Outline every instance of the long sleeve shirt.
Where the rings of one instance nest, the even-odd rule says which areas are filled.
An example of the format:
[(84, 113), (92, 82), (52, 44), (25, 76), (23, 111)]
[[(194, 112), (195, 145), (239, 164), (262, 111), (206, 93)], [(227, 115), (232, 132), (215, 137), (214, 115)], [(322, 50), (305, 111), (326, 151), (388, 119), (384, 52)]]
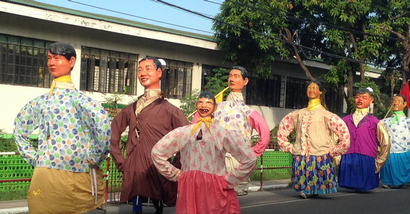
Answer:
[(270, 132), (269, 127), (264, 118), (256, 111), (245, 104), (241, 96), (237, 96), (235, 93), (231, 93), (226, 101), (218, 103), (218, 108), (214, 113), (214, 117), (215, 123), (229, 130), (234, 130), (240, 133), (247, 139), (249, 143), (251, 142), (252, 132), (254, 128), (257, 131), (260, 137), (260, 139), (255, 146), (252, 147), (252, 149), (258, 158), (263, 153), (269, 144), (270, 136)]
[[(294, 111), (285, 116), (280, 123), (277, 137), (282, 151), (286, 152), (290, 152), (295, 155), (308, 155), (321, 156), (326, 154), (330, 154), (333, 157), (344, 154), (350, 146), (350, 137), (348, 129), (345, 123), (336, 115), (324, 109), (320, 108), (310, 111), (305, 108), (303, 109)], [(296, 142), (293, 144), (289, 143), (287, 137), (295, 128), (296, 132)], [(337, 135), (339, 142), (337, 145), (332, 142), (332, 135), (333, 133)]]
[[(19, 151), (24, 159), (31, 165), (37, 167), (44, 167), (75, 172), (86, 172), (89, 167), (100, 166), (108, 154), (109, 150), (111, 132), (110, 123), (106, 110), (96, 101), (87, 96), (81, 92), (76, 90), (73, 85), (61, 84), (57, 83), (52, 96), (48, 93), (34, 99), (27, 103), (18, 114), (14, 123), (14, 135)], [(38, 149), (34, 148), (29, 141), (29, 136), (37, 128), (39, 132), (38, 139)]]
[[(375, 158), (376, 164), (376, 171), (377, 173), (387, 160), (390, 153), (390, 146), (391, 146), (388, 133), (384, 124), (372, 115), (368, 114), (363, 115), (361, 119), (356, 126), (352, 115), (353, 114), (343, 117), (344, 122), (348, 125), (351, 138), (351, 145), (349, 149), (346, 153), (347, 154), (355, 153), (369, 156)], [(380, 152), (378, 152), (378, 141), (380, 145)]]
[[(227, 130), (215, 124), (211, 123), (209, 130), (203, 123), (191, 137), (191, 131), (195, 125), (190, 125), (175, 129), (165, 136), (156, 144), (152, 150), (152, 159), (156, 167), (163, 176), (172, 181), (178, 181), (178, 192), (177, 213), (226, 213), (229, 209), (227, 205), (228, 199), (226, 189), (234, 187), (247, 179), (255, 169), (257, 158), (250, 148), (246, 140), (240, 135), (233, 131)], [(237, 159), (240, 164), (238, 168), (228, 173), (226, 172), (225, 161), (225, 153), (228, 152)], [(181, 170), (175, 167), (166, 160), (179, 151), (181, 155)]]

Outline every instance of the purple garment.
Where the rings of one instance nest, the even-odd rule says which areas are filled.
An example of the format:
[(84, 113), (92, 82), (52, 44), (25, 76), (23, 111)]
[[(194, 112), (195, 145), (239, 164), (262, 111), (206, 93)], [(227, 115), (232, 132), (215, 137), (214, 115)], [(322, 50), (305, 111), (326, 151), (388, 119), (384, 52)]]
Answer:
[(378, 148), (377, 139), (377, 125), (380, 121), (372, 115), (368, 114), (360, 121), (357, 127), (355, 125), (353, 119), (352, 114), (349, 115), (342, 118), (348, 127), (350, 134), (350, 146), (348, 150), (345, 154), (351, 154), (353, 153), (365, 155), (375, 158), (377, 157)]

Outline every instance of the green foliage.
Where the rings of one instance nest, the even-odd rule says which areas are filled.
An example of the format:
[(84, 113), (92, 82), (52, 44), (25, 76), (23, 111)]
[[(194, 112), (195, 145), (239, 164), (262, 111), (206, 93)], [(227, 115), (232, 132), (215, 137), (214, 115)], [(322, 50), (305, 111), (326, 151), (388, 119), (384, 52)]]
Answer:
[(194, 114), (192, 114), (196, 111), (195, 104), (195, 103), (198, 99), (200, 92), (198, 89), (194, 89), (196, 90), (191, 91), (191, 93), (181, 99), (181, 103), (180, 107), (182, 111), (189, 121), (189, 122), (193, 122), (192, 121)]
[[(212, 77), (207, 77), (205, 78), (209, 81), (208, 82), (205, 86), (205, 88), (208, 88), (210, 92), (211, 92), (215, 95), (216, 95), (221, 91), (227, 87), (228, 87), (229, 69), (222, 68), (218, 68), (213, 70), (214, 74)], [(224, 98), (226, 97), (229, 92), (229, 90), (228, 90), (224, 92)]]
[(371, 79), (367, 77), (365, 82), (359, 82), (355, 83), (355, 86), (359, 88), (364, 88), (371, 87), (373, 90), (374, 108), (378, 109), (374, 115), (378, 118), (381, 119), (383, 119), (384, 115), (388, 110), (390, 106), (388, 103), (391, 103), (388, 101), (386, 102), (382, 97), (386, 98), (384, 97), (386, 96), (381, 96), (380, 90), (379, 89), (375, 82), (370, 80)]
[(216, 32), (214, 36), (219, 47), (226, 52), (225, 60), (231, 62), (238, 63), (254, 72), (260, 77), (267, 77), (271, 74), (272, 62), (275, 60), (274, 55), (280, 54), (283, 58), (288, 58), (290, 52), (283, 48), (282, 41), (279, 39), (280, 35), (280, 30), (287, 26), (286, 19), (287, 8), (291, 5), (291, 1), (259, 1), (256, 3), (252, 0), (233, 0), (224, 2), (221, 7), (221, 12), (214, 18), (221, 21), (215, 21), (212, 29)]

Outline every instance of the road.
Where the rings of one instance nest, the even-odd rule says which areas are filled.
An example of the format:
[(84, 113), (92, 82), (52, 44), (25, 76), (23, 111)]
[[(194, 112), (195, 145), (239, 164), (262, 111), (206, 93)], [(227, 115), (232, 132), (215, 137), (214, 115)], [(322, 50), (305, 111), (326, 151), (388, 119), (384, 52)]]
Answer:
[[(290, 214), (294, 213), (313, 214), (321, 213), (344, 214), (393, 214), (410, 213), (410, 183), (401, 189), (385, 189), (380, 187), (366, 193), (357, 193), (348, 189), (339, 188), (339, 192), (334, 194), (322, 195), (316, 198), (303, 199), (299, 198), (298, 194), (291, 188), (279, 189), (257, 192), (251, 192), (246, 196), (239, 196), (242, 214), (268, 214), (283, 213)], [(132, 205), (121, 205), (107, 205), (107, 214), (132, 214)], [(175, 214), (175, 208), (167, 208), (164, 209), (164, 214)], [(144, 213), (155, 213), (155, 210), (151, 207), (144, 207)], [(92, 211), (88, 213), (104, 213), (100, 211)]]

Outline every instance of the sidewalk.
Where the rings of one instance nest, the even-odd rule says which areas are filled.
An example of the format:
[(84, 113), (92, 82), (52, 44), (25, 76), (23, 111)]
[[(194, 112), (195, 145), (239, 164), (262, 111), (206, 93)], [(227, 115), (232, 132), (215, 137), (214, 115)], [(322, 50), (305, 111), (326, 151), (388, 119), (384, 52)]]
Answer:
[[(13, 201), (0, 201), (0, 214), (19, 214), (28, 213), (28, 207), (27, 200), (15, 200)], [(291, 179), (285, 179), (281, 180), (275, 180), (263, 181), (263, 190), (268, 190), (272, 189), (285, 188), (289, 186), (290, 180)], [(259, 191), (260, 189), (260, 181), (251, 181), (249, 185), (249, 191), (252, 192)]]

